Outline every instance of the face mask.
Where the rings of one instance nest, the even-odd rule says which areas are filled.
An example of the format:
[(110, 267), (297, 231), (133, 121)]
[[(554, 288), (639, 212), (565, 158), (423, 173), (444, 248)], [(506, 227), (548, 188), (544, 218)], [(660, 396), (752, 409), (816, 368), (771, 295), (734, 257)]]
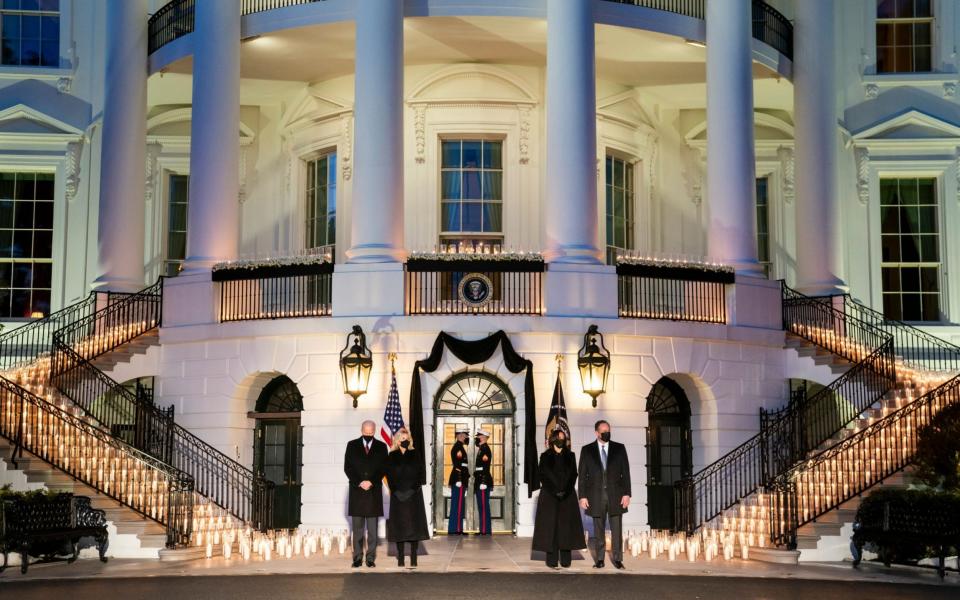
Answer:
[(368, 443), (372, 442), (373, 440), (373, 436), (371, 435), (363, 435), (362, 437), (365, 442)]
[(481, 446), (481, 442), (479, 438), (475, 438), (474, 441), (475, 444), (479, 446), (480, 444)]
[(563, 448), (565, 445), (565, 440), (559, 439), (554, 439), (552, 443), (555, 447), (559, 448)]
[(611, 438), (611, 435), (609, 431), (607, 431), (600, 434), (600, 439), (605, 443), (609, 442)]
[(469, 444), (469, 439), (464, 439), (463, 438), (462, 443), (464, 446), (468, 446)]
[(411, 445), (410, 444), (409, 440), (404, 440), (400, 442), (400, 446), (405, 449), (409, 447)]

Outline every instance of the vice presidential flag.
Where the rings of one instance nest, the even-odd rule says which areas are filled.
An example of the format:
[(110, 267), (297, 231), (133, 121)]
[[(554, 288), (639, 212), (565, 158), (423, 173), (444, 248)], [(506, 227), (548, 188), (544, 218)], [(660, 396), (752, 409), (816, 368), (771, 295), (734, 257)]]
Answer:
[(567, 419), (567, 415), (565, 406), (560, 373), (558, 372), (550, 408), (546, 422), (545, 437), (548, 441), (551, 432), (558, 428), (565, 433), (567, 440), (568, 446), (572, 445), (571, 435)]

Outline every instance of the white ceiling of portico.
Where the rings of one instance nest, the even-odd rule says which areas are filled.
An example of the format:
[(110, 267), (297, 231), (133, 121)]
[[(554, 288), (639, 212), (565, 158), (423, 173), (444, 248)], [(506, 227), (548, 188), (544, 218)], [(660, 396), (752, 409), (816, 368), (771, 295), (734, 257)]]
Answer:
[[(685, 44), (680, 38), (653, 32), (598, 24), (596, 36), (598, 78), (624, 86), (639, 87), (664, 104), (681, 108), (702, 107), (705, 103), (705, 49)], [(543, 20), (497, 17), (431, 17), (405, 19), (404, 62), (408, 65), (468, 62), (505, 65), (544, 66), (546, 58), (546, 24)], [(354, 67), (354, 23), (341, 22), (280, 31), (245, 42), (242, 46), (241, 69), (245, 80), (300, 82), (319, 82), (352, 74)], [(761, 65), (754, 63), (758, 107), (789, 108), (792, 104), (792, 86)], [(166, 72), (190, 73), (193, 62), (188, 58), (168, 66)]]

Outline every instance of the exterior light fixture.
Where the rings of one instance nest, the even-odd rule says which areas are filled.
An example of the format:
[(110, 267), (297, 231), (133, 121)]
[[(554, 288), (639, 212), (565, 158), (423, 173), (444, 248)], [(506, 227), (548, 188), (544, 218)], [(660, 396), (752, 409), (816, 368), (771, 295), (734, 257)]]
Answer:
[(372, 365), (372, 354), (366, 343), (365, 335), (359, 325), (354, 325), (352, 332), (348, 334), (346, 343), (340, 354), (340, 368), (343, 380), (344, 392), (353, 398), (353, 408), (358, 406), (358, 398), (367, 392)]
[(578, 353), (577, 363), (580, 374), (584, 392), (591, 396), (593, 401), (593, 407), (597, 407), (597, 397), (605, 392), (607, 378), (610, 367), (610, 353), (604, 346), (602, 333), (600, 334), (596, 325), (590, 325), (584, 337), (584, 342)]

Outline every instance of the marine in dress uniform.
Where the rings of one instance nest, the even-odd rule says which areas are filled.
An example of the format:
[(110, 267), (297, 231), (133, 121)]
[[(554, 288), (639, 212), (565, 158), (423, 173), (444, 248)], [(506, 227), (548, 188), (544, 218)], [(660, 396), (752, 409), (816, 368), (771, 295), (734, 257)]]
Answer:
[(452, 468), (448, 481), (451, 492), (451, 505), (447, 531), (449, 535), (463, 534), (463, 522), (466, 510), (466, 495), (471, 477), (469, 459), (465, 445), (469, 443), (469, 430), (464, 428), (456, 430), (456, 440), (451, 449), (450, 456)]
[(477, 451), (474, 472), (474, 487), (477, 504), (479, 528), (478, 535), (488, 535), (492, 534), (490, 508), (490, 492), (493, 485), (491, 470), (493, 459), (492, 451), (487, 443), (490, 433), (484, 430), (479, 430), (476, 435)]

